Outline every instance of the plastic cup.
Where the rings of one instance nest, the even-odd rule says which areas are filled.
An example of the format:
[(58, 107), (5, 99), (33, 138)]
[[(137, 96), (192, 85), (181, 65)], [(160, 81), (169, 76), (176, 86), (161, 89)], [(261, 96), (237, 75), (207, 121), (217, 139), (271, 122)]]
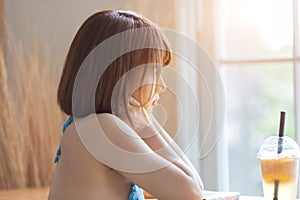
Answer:
[(263, 190), (264, 196), (266, 200), (295, 200), (297, 195), (298, 171), (299, 160), (300, 154), (299, 148), (297, 144), (294, 140), (289, 137), (285, 136), (284, 137), (272, 136), (265, 139), (258, 153), (258, 158), (260, 159), (262, 174)]

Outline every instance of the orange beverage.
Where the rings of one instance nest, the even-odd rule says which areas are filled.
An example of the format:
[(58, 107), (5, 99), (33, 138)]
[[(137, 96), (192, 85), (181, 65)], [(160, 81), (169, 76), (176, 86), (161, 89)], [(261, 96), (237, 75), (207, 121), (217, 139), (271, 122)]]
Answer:
[(295, 141), (288, 137), (285, 136), (281, 138), (280, 144), (282, 149), (278, 154), (278, 137), (270, 137), (266, 139), (260, 149), (258, 156), (260, 159), (262, 175), (262, 179), (264, 196), (266, 200), (272, 200), (277, 198), (279, 200), (295, 200), (297, 193), (298, 174), (299, 156), (300, 154), (298, 146)]
[(278, 187), (277, 194), (279, 200), (292, 200), (296, 199), (297, 188), (298, 168), (298, 159), (290, 158), (283, 158), (279, 159), (271, 159), (261, 160), (261, 164), (263, 184), (264, 195), (266, 199), (273, 200), (275, 191), (275, 181), (278, 181)]

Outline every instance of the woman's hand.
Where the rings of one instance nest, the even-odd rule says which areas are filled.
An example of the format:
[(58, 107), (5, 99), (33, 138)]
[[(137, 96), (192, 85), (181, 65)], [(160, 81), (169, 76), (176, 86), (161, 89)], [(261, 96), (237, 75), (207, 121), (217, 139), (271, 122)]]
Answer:
[(122, 108), (118, 110), (120, 112), (116, 113), (116, 115), (129, 125), (139, 136), (143, 139), (154, 136), (154, 135), (158, 133), (158, 132), (155, 128), (152, 123), (152, 116), (151, 118), (152, 107), (151, 105), (141, 106), (141, 105), (136, 99), (131, 96), (129, 98), (126, 106), (122, 106)]
[(147, 107), (140, 106), (142, 105), (133, 97), (131, 96), (129, 97), (128, 106), (128, 110), (129, 116), (133, 126), (134, 127), (132, 128), (138, 132), (151, 125), (150, 112), (149, 114), (150, 109), (147, 105)]

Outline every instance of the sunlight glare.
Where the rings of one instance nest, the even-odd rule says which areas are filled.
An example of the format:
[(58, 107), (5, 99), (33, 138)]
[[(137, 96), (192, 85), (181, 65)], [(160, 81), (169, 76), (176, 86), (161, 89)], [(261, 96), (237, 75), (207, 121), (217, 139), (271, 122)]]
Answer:
[(284, 0), (286, 1), (278, 0), (249, 0), (247, 1), (243, 1), (239, 6), (237, 10), (237, 15), (245, 21), (249, 25), (253, 26), (257, 30), (261, 37), (263, 44), (272, 49), (277, 50), (286, 45), (291, 45), (292, 33), (293, 21), (292, 4), (292, 0)]

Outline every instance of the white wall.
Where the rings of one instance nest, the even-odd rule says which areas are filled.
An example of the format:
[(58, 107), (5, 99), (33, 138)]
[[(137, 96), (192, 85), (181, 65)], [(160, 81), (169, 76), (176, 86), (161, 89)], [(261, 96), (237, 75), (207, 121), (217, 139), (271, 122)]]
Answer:
[(27, 48), (31, 46), (35, 42), (47, 46), (46, 48), (52, 49), (52, 53), (55, 53), (55, 57), (62, 62), (67, 52), (69, 46), (77, 30), (82, 23), (88, 16), (97, 11), (110, 8), (112, 9), (122, 7), (123, 1), (118, 1), (113, 5), (112, 1), (106, 0), (96, 0), (82, 1), (65, 0), (61, 1), (57, 0), (48, 1), (32, 0), (4, 0), (4, 15), (6, 22), (6, 30), (8, 37), (13, 37), (13, 40), (21, 41), (25, 46)]
[[(54, 53), (55, 57), (59, 59), (61, 64), (63, 59), (64, 59), (70, 44), (76, 32), (85, 19), (95, 12), (107, 9), (124, 9), (135, 10), (141, 14), (144, 15), (160, 25), (171, 28), (173, 12), (171, 7), (168, 13), (162, 11), (166, 9), (164, 5), (173, 1), (169, 0), (164, 1), (156, 0), (151, 1), (147, 0), (142, 1), (136, 0), (63, 0), (64, 1), (56, 0), (47, 1), (33, 0), (4, 0), (4, 16), (6, 23), (6, 28), (7, 36), (23, 43), (27, 49), (35, 42), (47, 46), (47, 49), (51, 48), (51, 53)], [(149, 9), (150, 7), (154, 9)]]

